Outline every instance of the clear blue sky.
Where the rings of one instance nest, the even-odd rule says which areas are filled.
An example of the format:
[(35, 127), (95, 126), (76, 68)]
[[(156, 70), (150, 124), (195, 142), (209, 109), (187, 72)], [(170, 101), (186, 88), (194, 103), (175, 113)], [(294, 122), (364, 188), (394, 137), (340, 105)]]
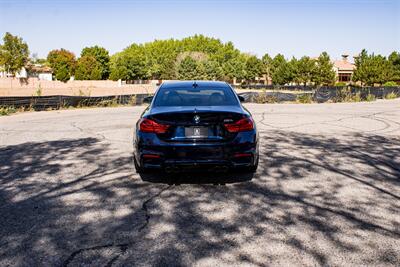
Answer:
[(72, 51), (78, 56), (83, 47), (97, 44), (105, 47), (112, 53), (118, 52), (133, 42), (140, 43), (151, 41), (155, 39), (180, 38), (196, 34), (202, 34), (218, 38), (225, 42), (232, 41), (240, 50), (260, 56), (267, 52), (272, 55), (282, 53), (287, 57), (304, 55), (315, 56), (325, 50), (334, 58), (339, 58), (342, 53), (357, 54), (363, 47), (372, 52), (387, 55), (394, 50), (400, 51), (400, 0), (285, 0), (248, 0), (204, 0), (164, 0), (131, 0), (30, 0), (0, 0), (0, 33), (2, 37), (6, 31), (21, 36), (28, 43), (31, 52), (36, 52), (41, 57), (45, 57), (50, 50), (63, 47)]

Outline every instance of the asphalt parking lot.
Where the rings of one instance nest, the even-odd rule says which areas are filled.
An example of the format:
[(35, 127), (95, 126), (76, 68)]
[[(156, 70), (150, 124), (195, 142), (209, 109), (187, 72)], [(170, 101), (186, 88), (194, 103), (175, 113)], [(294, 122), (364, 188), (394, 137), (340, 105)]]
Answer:
[[(260, 167), (255, 175), (239, 173), (217, 174), (182, 174), (168, 177), (158, 174), (140, 176), (135, 173), (132, 162), (132, 127), (144, 107), (107, 108), (27, 113), (0, 118), (0, 266), (142, 266), (155, 265), (202, 266), (263, 265), (282, 266), (300, 265), (359, 266), (400, 266), (400, 99), (368, 103), (326, 104), (280, 104), (268, 105), (246, 104), (257, 122), (261, 142)], [(215, 181), (226, 185), (214, 185)]]

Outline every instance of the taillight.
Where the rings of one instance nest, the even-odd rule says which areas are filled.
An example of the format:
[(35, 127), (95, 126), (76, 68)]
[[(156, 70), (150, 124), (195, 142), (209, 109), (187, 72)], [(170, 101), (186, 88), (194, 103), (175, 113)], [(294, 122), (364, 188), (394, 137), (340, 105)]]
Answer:
[(252, 130), (254, 129), (254, 124), (251, 118), (244, 118), (234, 122), (236, 123), (224, 124), (224, 125), (228, 132), (234, 133)]
[(233, 155), (235, 158), (250, 157), (253, 155), (249, 153), (236, 153)]
[(139, 124), (139, 128), (141, 132), (150, 133), (162, 134), (167, 132), (167, 131), (170, 126), (168, 125), (160, 124), (152, 120), (144, 118), (141, 121)]

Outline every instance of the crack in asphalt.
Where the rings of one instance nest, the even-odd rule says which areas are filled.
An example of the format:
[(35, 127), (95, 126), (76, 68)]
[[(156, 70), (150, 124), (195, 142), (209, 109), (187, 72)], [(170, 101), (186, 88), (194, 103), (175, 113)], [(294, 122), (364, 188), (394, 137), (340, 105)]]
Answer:
[(156, 194), (142, 203), (142, 208), (141, 208), (145, 213), (145, 223), (139, 228), (138, 232), (140, 232), (148, 226), (150, 220), (150, 216), (148, 212), (148, 208), (147, 205), (153, 200), (158, 197), (165, 191), (171, 188), (174, 185), (168, 185), (168, 186), (161, 190)]
[[(94, 251), (109, 248), (115, 248), (119, 249), (119, 253), (106, 263), (104, 267), (111, 267), (116, 260), (123, 254), (127, 251), (128, 248), (136, 242), (135, 240), (130, 240), (132, 241), (121, 243), (110, 243), (102, 245), (98, 245), (90, 247), (78, 249), (71, 253), (67, 259), (63, 263), (61, 266), (66, 267), (74, 260), (76, 256), (84, 252), (90, 251)], [(148, 211), (148, 204), (156, 198), (158, 197), (164, 192), (172, 187), (174, 185), (170, 185), (160, 190), (157, 194), (152, 196), (146, 200), (142, 203), (141, 209), (145, 214), (145, 222), (141, 225), (137, 231), (138, 234), (143, 231), (148, 226), (151, 217)]]
[(264, 122), (265, 118), (265, 113), (267, 112), (263, 112), (262, 114), (261, 112), (261, 120), (256, 123), (260, 123), (268, 127), (275, 128), (275, 129), (279, 129), (279, 127), (274, 126), (270, 124), (268, 124)]
[(72, 122), (71, 125), (73, 127), (77, 129), (82, 133), (90, 135), (94, 135), (92, 134), (99, 136), (102, 140), (107, 141), (107, 139), (103, 134), (99, 133), (95, 133), (88, 131), (86, 131), (82, 128), (78, 126), (76, 122)]
[(82, 128), (78, 126), (76, 122), (72, 122), (70, 125), (74, 128), (78, 129), (79, 131), (79, 132), (90, 135), (96, 135), (100, 137), (103, 141), (108, 141), (110, 143), (117, 142), (126, 144), (131, 142), (122, 140), (112, 139), (107, 138), (104, 134), (99, 133), (95, 133), (85, 130)]

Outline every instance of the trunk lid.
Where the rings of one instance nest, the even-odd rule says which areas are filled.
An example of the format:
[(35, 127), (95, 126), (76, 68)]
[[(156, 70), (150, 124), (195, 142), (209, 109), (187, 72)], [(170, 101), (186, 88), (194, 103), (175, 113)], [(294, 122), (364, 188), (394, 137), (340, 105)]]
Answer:
[(156, 121), (159, 123), (170, 125), (169, 131), (165, 134), (159, 135), (159, 138), (165, 141), (184, 142), (208, 142), (225, 141), (230, 140), (236, 136), (236, 134), (229, 133), (224, 127), (224, 123), (230, 123), (238, 120), (246, 116), (246, 112), (241, 107), (233, 106), (225, 106), (221, 107), (217, 106), (197, 107), (193, 106), (191, 107), (157, 107), (153, 108), (147, 117)]

